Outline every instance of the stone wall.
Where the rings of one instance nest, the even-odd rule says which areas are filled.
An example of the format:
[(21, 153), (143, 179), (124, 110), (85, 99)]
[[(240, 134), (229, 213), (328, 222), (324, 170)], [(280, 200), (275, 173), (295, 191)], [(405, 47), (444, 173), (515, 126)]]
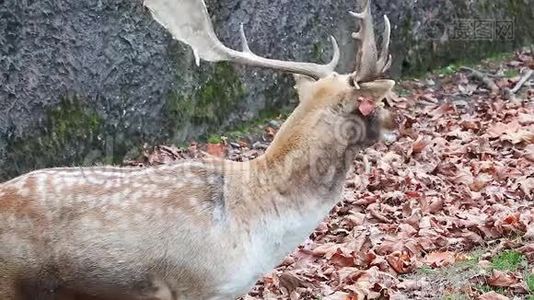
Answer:
[[(53, 166), (120, 162), (125, 156), (134, 155), (143, 143), (180, 143), (209, 132), (216, 132), (260, 114), (270, 114), (295, 100), (291, 75), (221, 63), (215, 64), (202, 63), (197, 69), (190, 49), (176, 41), (150, 17), (140, 0), (0, 0), (0, 179), (6, 179), (32, 169)], [(476, 59), (495, 52), (508, 51), (533, 41), (534, 15), (534, 0), (437, 0), (419, 1), (397, 0), (374, 0), (373, 9), (377, 22), (382, 14), (388, 14), (392, 23), (393, 77), (421, 72), (459, 59)], [(346, 72), (352, 68), (355, 52), (350, 33), (356, 29), (355, 22), (346, 11), (357, 9), (356, 0), (311, 0), (307, 1), (271, 0), (208, 0), (208, 5), (218, 36), (230, 47), (239, 48), (238, 23), (244, 23), (251, 48), (260, 55), (282, 59), (321, 62), (330, 60), (331, 50), (328, 34), (334, 34), (343, 49), (338, 72)], [(511, 19), (514, 23), (514, 34), (506, 37), (506, 24)], [(479, 30), (491, 27), (492, 37)], [(489, 21), (475, 23), (473, 19)]]

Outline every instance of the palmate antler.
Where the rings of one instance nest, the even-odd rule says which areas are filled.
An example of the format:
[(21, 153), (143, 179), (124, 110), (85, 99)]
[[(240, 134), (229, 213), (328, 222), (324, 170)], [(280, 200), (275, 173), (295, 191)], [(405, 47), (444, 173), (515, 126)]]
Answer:
[(380, 55), (378, 57), (378, 51), (376, 45), (373, 24), (373, 20), (370, 9), (370, 0), (366, 0), (363, 11), (360, 13), (350, 12), (350, 14), (358, 19), (360, 26), (360, 30), (357, 32), (352, 34), (352, 37), (360, 41), (360, 46), (357, 53), (357, 65), (352, 77), (354, 83), (365, 81), (371, 81), (376, 79), (390, 67), (391, 63), (391, 57), (388, 53), (391, 26), (388, 17), (384, 14), (384, 21), (385, 27)]
[(198, 65), (201, 59), (214, 62), (217, 61), (227, 61), (254, 66), (263, 67), (305, 75), (318, 79), (329, 75), (333, 72), (338, 63), (340, 54), (337, 42), (332, 35), (331, 39), (334, 52), (331, 62), (323, 65), (321, 64), (284, 61), (265, 58), (254, 54), (250, 49), (247, 42), (242, 23), (240, 30), (243, 51), (237, 51), (224, 46), (217, 37), (213, 29), (211, 21), (205, 4), (203, 0), (145, 0), (144, 5), (149, 8), (154, 18), (172, 34), (174, 38), (190, 45), (193, 49), (197, 65)]

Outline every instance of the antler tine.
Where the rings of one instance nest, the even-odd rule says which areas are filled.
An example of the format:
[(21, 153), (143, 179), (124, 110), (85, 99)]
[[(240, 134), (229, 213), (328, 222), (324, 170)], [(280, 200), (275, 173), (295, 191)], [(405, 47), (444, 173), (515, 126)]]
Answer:
[(275, 69), (306, 75), (317, 79), (320, 78), (325, 77), (332, 73), (337, 65), (340, 57), (340, 50), (336, 39), (332, 36), (330, 36), (333, 50), (333, 56), (329, 64), (321, 65), (310, 63), (289, 62), (265, 58), (257, 55), (250, 50), (242, 22), (240, 25), (240, 33), (242, 48), (242, 52), (235, 51), (231, 49), (226, 48), (229, 53), (233, 54), (233, 60), (239, 63)]
[(375, 38), (372, 14), (371, 13), (371, 0), (367, 0), (361, 13), (349, 12), (352, 16), (358, 19), (360, 27), (359, 31), (352, 34), (352, 37), (360, 41), (360, 46), (357, 53), (357, 65), (352, 77), (354, 82), (357, 83), (363, 81), (373, 80), (388, 69), (391, 63), (391, 57), (388, 53), (391, 27), (388, 17), (384, 16), (385, 27), (380, 56), (378, 53)]
[(317, 79), (325, 77), (334, 72), (340, 57), (340, 51), (337, 42), (333, 36), (331, 39), (334, 53), (331, 61), (327, 64), (321, 64), (285, 61), (265, 58), (254, 54), (250, 49), (244, 32), (243, 25), (240, 26), (240, 32), (242, 48), (242, 52), (231, 49), (223, 45), (217, 37), (212, 27), (212, 25), (204, 0), (145, 0), (144, 5), (148, 7), (151, 12), (154, 19), (168, 30), (177, 39), (191, 46), (193, 49), (197, 63), (199, 58), (209, 61), (229, 61), (254, 66), (262, 67), (310, 76)]
[(249, 47), (244, 30), (244, 26), (243, 23), (240, 23), (240, 34), (242, 46), (242, 51), (248, 53), (252, 53), (252, 52)]
[(388, 52), (389, 48), (390, 40), (391, 27), (389, 19), (385, 14), (384, 16), (384, 26), (385, 26), (381, 48), (381, 52), (379, 58), (377, 62), (377, 70), (381, 73), (382, 73), (388, 70), (391, 64), (392, 58), (390, 54)]

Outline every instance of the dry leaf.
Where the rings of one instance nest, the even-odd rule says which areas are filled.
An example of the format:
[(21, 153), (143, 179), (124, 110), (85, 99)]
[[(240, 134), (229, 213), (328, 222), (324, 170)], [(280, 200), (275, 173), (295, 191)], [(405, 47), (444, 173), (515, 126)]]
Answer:
[(509, 300), (509, 298), (505, 296), (494, 291), (493, 291), (482, 294), (478, 298), (478, 300)]
[(452, 265), (456, 260), (455, 259), (455, 254), (447, 251), (448, 252), (433, 252), (427, 255), (425, 258), (424, 262), (430, 266), (433, 267), (440, 267)]
[(215, 144), (211, 144), (211, 143), (207, 145), (207, 153), (214, 156), (219, 157), (224, 157), (225, 153), (225, 145), (221, 143)]
[(509, 287), (519, 282), (518, 278), (512, 274), (510, 273), (497, 270), (493, 270), (493, 272), (491, 276), (487, 279), (487, 283), (492, 286), (497, 287)]

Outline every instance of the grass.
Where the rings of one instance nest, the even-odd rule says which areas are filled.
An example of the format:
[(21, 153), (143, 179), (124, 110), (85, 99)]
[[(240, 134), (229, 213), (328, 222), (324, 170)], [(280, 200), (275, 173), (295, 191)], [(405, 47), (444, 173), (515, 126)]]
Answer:
[[(530, 292), (533, 293), (534, 293), (534, 273), (533, 275), (532, 273), (525, 276), (525, 281), (527, 285)], [(534, 297), (534, 295), (533, 295), (530, 297)]]
[[(469, 296), (462, 292), (462, 290), (471, 277), (481, 274), (484, 269), (478, 264), (484, 253), (487, 253), (489, 249), (485, 248), (480, 248), (469, 253), (465, 260), (459, 261), (452, 265), (447, 267), (434, 269), (428, 266), (424, 266), (418, 269), (415, 274), (407, 276), (408, 279), (418, 280), (424, 277), (432, 283), (443, 285), (447, 287), (447, 292), (441, 291), (442, 294), (441, 299), (452, 300), (458, 300), (469, 299)], [(530, 273), (530, 269), (526, 257), (518, 251), (510, 250), (500, 252), (490, 260), (490, 266), (485, 270), (485, 274), (491, 274), (491, 270), (496, 270), (518, 272), (524, 272), (524, 281), (528, 287), (529, 293), (524, 299), (534, 300), (534, 273)], [(472, 288), (481, 293), (485, 293), (493, 291), (503, 295), (510, 294), (506, 288), (501, 288), (493, 287), (483, 282), (477, 284), (473, 283)]]
[(450, 293), (452, 294), (448, 294), (444, 295), (443, 299), (446, 300), (467, 300), (468, 298), (465, 294), (457, 293)]
[[(527, 261), (523, 254), (519, 252), (512, 250), (507, 250), (509, 251), (504, 251), (491, 259), (491, 264), (490, 269), (494, 269), (502, 271), (517, 271), (523, 269), (528, 269), (527, 266), (528, 266)], [(475, 286), (475, 290), (476, 289), (483, 293), (494, 291), (500, 294), (506, 295), (507, 293), (506, 289), (502, 288), (497, 288), (484, 284), (480, 284)], [(528, 297), (529, 300), (534, 300), (534, 274), (525, 274), (524, 279), (528, 287), (529, 292), (532, 293)]]
[(496, 53), (492, 55), (489, 56), (486, 60), (486, 61), (491, 62), (500, 62), (510, 60), (514, 57), (514, 53), (512, 52), (499, 52), (501, 53)]
[(494, 290), (493, 288), (488, 285), (484, 284), (477, 284), (479, 285), (475, 285), (475, 289), (481, 292), (482, 293), (486, 293)]
[(422, 267), (418, 269), (418, 273), (420, 273), (425, 275), (429, 275), (434, 273), (435, 271), (431, 268), (427, 266), (422, 266)]
[(504, 71), (504, 76), (507, 78), (513, 78), (519, 75), (519, 71), (518, 70), (514, 68), (511, 68)]
[(516, 271), (520, 267), (524, 266), (526, 263), (524, 256), (520, 253), (516, 251), (505, 251), (491, 259), (491, 264), (492, 268), (499, 270), (506, 271)]
[(440, 75), (446, 76), (450, 76), (453, 75), (458, 72), (459, 68), (459, 66), (455, 64), (451, 64), (447, 66), (437, 70), (436, 73)]
[(500, 288), (492, 287), (488, 285), (484, 284), (479, 284), (474, 286), (474, 288), (482, 293), (487, 293), (493, 291), (497, 292), (497, 293), (505, 295), (506, 294), (506, 290), (504, 288)]
[(208, 143), (213, 144), (218, 144), (222, 142), (222, 137), (218, 135), (210, 135), (207, 140)]
[(450, 266), (441, 268), (432, 268), (428, 266), (423, 266), (419, 268), (415, 274), (408, 275), (404, 278), (418, 281), (422, 279), (428, 280), (433, 285), (444, 287), (447, 290), (437, 289), (436, 291), (437, 295), (441, 296), (440, 299), (455, 300), (460, 300), (469, 299), (468, 295), (462, 292), (462, 288), (470, 278), (478, 274), (480, 270), (478, 263), (485, 249), (476, 249), (467, 255), (465, 260), (459, 261)]

